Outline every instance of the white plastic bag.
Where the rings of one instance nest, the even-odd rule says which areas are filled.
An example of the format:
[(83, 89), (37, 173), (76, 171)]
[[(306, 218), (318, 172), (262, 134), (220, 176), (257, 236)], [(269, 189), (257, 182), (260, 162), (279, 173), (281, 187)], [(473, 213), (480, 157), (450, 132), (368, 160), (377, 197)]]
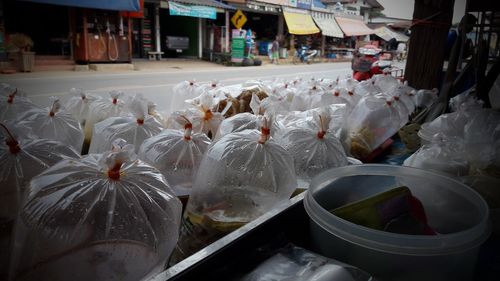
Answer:
[(346, 166), (348, 162), (346, 154), (340, 141), (329, 128), (331, 116), (328, 108), (323, 108), (320, 113), (314, 112), (313, 117), (314, 122), (309, 122), (309, 126), (305, 127), (289, 127), (283, 130), (277, 138), (277, 142), (281, 144), (292, 156), (294, 160), (295, 172), (298, 177), (298, 188), (308, 188), (311, 179), (321, 172), (334, 167)]
[[(202, 133), (206, 134), (210, 137), (213, 138), (217, 132), (218, 128), (224, 117), (223, 117), (226, 112), (230, 107), (230, 104), (227, 105), (225, 109), (219, 112), (214, 107), (218, 102), (210, 93), (205, 92), (194, 100), (190, 101), (194, 107), (189, 109), (181, 111), (175, 112), (171, 115), (174, 116), (183, 115), (191, 121), (193, 125), (193, 131), (197, 133)], [(180, 129), (184, 128), (175, 122), (171, 121), (176, 119), (171, 117), (168, 128)]]
[(383, 92), (389, 92), (393, 91), (396, 87), (400, 85), (400, 84), (399, 80), (398, 80), (389, 73), (385, 72), (387, 73), (375, 75), (371, 78), (374, 83), (375, 86), (379, 87), (382, 91)]
[(14, 223), (28, 184), (32, 178), (53, 165), (62, 159), (71, 157), (78, 158), (80, 154), (72, 148), (58, 141), (37, 138), (29, 133), (29, 129), (22, 127), (15, 127), (12, 123), (4, 124), (0, 123), (0, 231), (0, 245), (2, 246), (0, 252), (0, 280), (7, 280), (7, 274), (10, 261), (10, 252), (13, 234), (12, 234)]
[(275, 254), (261, 263), (254, 269), (239, 280), (242, 281), (263, 281), (267, 280), (280, 281), (374, 281), (374, 278), (367, 273), (357, 268), (323, 256), (299, 247), (289, 244), (280, 250)]
[(28, 195), (21, 210), (16, 230), (16, 241), (13, 253), (13, 268), (11, 272), (14, 280), (139, 280), (163, 270), (165, 263), (177, 240), (181, 213), (181, 204), (159, 171), (135, 158), (132, 146), (123, 144), (123, 140), (118, 140), (114, 145), (113, 151), (109, 151), (101, 155), (91, 154), (79, 160), (63, 160), (33, 179), (30, 184)]
[[(13, 89), (7, 86), (4, 90), (4, 94), (0, 95), (0, 121), (11, 120), (17, 119), (21, 115), (27, 111), (36, 108), (40, 108), (34, 104), (28, 99), (24, 97), (17, 95), (19, 89)], [(12, 90), (12, 92), (8, 93), (9, 90)]]
[(170, 113), (188, 108), (188, 104), (184, 101), (195, 98), (201, 94), (201, 83), (196, 82), (193, 78), (192, 80), (180, 82), (173, 87), (173, 96), (170, 105), (169, 113)]
[(480, 110), (474, 111), (464, 128), (464, 136), (465, 156), (470, 164), (471, 174), (490, 174), (496, 176), (500, 176), (500, 169), (498, 155), (498, 146), (500, 143), (500, 112), (492, 109), (484, 109)]
[(380, 89), (380, 88), (374, 85), (374, 81), (370, 79), (369, 80), (365, 80), (358, 83), (352, 91), (356, 95), (363, 97), (364, 95), (369, 94), (373, 95), (384, 92)]
[(262, 117), (261, 131), (255, 130), (247, 130), (225, 136), (209, 148), (202, 161), (196, 177), (192, 192), (184, 213), (180, 239), (173, 256), (171, 265), (179, 261), (219, 238), (274, 208), (279, 203), (288, 199), (296, 188), (297, 184), (292, 157), (285, 149), (270, 138), (271, 120)]
[(249, 129), (259, 129), (259, 121), (258, 115), (263, 115), (268, 107), (271, 106), (267, 98), (262, 101), (259, 98), (254, 92), (251, 99), (250, 106), (253, 114), (248, 112), (240, 113), (228, 118), (223, 120), (220, 125), (215, 139), (217, 140), (228, 134), (238, 132)]
[(92, 133), (94, 129), (95, 124), (104, 120), (110, 117), (116, 117), (121, 115), (124, 106), (123, 93), (116, 91), (111, 91), (109, 94), (109, 98), (98, 99), (92, 102), (89, 106), (89, 110), (88, 114), (84, 128), (84, 144), (83, 153), (86, 153), (90, 145), (90, 142), (92, 138)]
[(28, 128), (37, 136), (43, 139), (49, 139), (61, 141), (61, 142), (74, 148), (76, 151), (81, 152), (83, 144), (84, 136), (82, 128), (79, 121), (63, 108), (62, 108), (58, 98), (52, 98), (52, 103), (50, 107), (42, 109), (38, 108), (29, 110), (19, 117), (18, 121), (20, 125)]
[(450, 99), (449, 104), (451, 111), (455, 112), (461, 110), (466, 111), (470, 111), (479, 110), (483, 108), (484, 102), (481, 100), (477, 99), (477, 97), (473, 94), (475, 94), (475, 90), (476, 89), (472, 88)]
[(85, 123), (88, 116), (89, 109), (89, 105), (93, 102), (98, 99), (98, 97), (91, 95), (87, 93), (81, 89), (71, 88), (70, 93), (71, 97), (68, 99), (64, 105), (64, 107), (74, 118), (78, 120), (83, 128), (85, 125)]
[(165, 177), (173, 189), (177, 196), (185, 196), (191, 193), (193, 181), (203, 156), (211, 142), (211, 140), (204, 134), (192, 132), (192, 125), (190, 121), (183, 116), (178, 116), (177, 121), (184, 126), (184, 130), (165, 129), (159, 134), (145, 140), (141, 146), (138, 154), (140, 159), (157, 168)]
[(94, 125), (94, 129), (92, 139), (89, 150), (89, 153), (101, 153), (109, 150), (114, 140), (119, 139), (123, 139), (129, 143), (134, 145), (136, 153), (144, 140), (160, 133), (163, 129), (162, 124), (155, 118), (148, 114), (147, 102), (139, 96), (135, 96), (129, 103), (127, 106), (127, 110), (131, 115), (124, 117), (111, 117)]
[(400, 113), (398, 109), (394, 104), (391, 95), (380, 93), (375, 95), (364, 95), (351, 113), (345, 123), (346, 130), (350, 139), (350, 152), (353, 157), (360, 159), (365, 158), (375, 149), (393, 135), (401, 128), (401, 124), (405, 124), (409, 118), (406, 115), (406, 121), (400, 118), (404, 118)]
[(418, 168), (437, 171), (443, 173), (453, 176), (466, 176), (469, 172), (469, 164), (463, 153), (464, 149), (463, 139), (452, 137), (448, 137), (443, 134), (435, 134), (431, 143), (423, 146), (408, 158), (404, 161), (403, 165)]
[(422, 89), (417, 91), (414, 97), (416, 107), (421, 108), (429, 108), (433, 103), (437, 101), (438, 97), (439, 90), (436, 88), (434, 88), (431, 90)]

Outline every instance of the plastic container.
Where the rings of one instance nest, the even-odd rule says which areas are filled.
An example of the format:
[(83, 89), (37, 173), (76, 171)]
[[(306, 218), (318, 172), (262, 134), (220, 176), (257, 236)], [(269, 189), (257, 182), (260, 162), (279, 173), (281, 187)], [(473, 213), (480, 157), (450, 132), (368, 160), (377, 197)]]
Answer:
[[(490, 233), (488, 206), (481, 196), (469, 187), (453, 179), (428, 171), (407, 167), (383, 165), (356, 165), (337, 168), (326, 171), (314, 178), (304, 201), (305, 209), (311, 220), (310, 229), (312, 249), (321, 254), (358, 267), (374, 275), (377, 280), (472, 280), (479, 248), (488, 237)], [(414, 196), (422, 202), (426, 212), (429, 225), (439, 234), (434, 236), (414, 235), (406, 235), (381, 231), (357, 225), (333, 215), (329, 210), (402, 185), (408, 186)]]

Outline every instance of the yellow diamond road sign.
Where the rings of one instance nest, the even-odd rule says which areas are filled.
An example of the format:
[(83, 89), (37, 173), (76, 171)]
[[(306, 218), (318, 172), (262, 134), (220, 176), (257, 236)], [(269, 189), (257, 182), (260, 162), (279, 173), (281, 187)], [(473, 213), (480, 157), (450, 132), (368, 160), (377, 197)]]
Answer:
[(237, 11), (233, 16), (231, 19), (231, 21), (236, 28), (239, 29), (246, 23), (247, 19), (246, 17), (241, 10), (237, 10)]

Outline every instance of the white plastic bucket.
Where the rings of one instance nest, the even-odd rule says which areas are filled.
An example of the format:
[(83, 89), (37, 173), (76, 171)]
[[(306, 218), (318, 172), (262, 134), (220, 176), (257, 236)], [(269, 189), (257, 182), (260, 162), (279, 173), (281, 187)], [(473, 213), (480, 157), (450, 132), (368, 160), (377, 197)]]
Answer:
[[(356, 165), (337, 168), (326, 171), (314, 178), (304, 200), (305, 209), (311, 220), (310, 226), (311, 246), (314, 251), (360, 268), (375, 276), (379, 280), (472, 280), (479, 248), (488, 237), (490, 233), (488, 206), (481, 196), (469, 187), (453, 179), (431, 172), (409, 167), (382, 165)], [(361, 226), (342, 219), (332, 214), (328, 210), (356, 201), (405, 184), (422, 203), (425, 209), (429, 224), (439, 235), (434, 236), (397, 234), (377, 230)]]

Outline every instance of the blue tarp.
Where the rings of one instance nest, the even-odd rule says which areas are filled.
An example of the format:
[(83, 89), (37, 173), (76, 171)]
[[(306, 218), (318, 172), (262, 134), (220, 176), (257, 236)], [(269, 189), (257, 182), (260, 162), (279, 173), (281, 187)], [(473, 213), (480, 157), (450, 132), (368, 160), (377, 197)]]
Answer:
[(140, 11), (140, 5), (139, 0), (22, 0), (24, 1), (41, 3), (58, 5), (75, 7), (90, 8), (102, 9), (106, 10), (129, 11)]

